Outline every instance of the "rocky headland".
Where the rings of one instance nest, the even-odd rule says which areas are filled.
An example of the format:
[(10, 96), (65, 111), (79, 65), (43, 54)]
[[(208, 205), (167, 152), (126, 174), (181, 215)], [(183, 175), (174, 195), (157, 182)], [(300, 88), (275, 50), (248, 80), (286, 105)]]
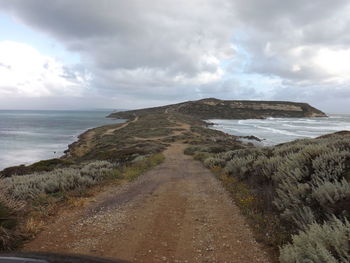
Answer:
[(189, 101), (181, 103), (158, 107), (128, 111), (118, 112), (110, 114), (109, 117), (116, 118), (130, 118), (134, 115), (141, 115), (159, 113), (179, 113), (188, 115), (199, 118), (203, 120), (212, 119), (258, 119), (271, 117), (280, 118), (324, 117), (328, 117), (325, 113), (313, 107), (306, 103), (291, 102), (283, 101), (259, 101), (237, 100), (221, 100), (213, 98), (204, 99), (195, 101)]

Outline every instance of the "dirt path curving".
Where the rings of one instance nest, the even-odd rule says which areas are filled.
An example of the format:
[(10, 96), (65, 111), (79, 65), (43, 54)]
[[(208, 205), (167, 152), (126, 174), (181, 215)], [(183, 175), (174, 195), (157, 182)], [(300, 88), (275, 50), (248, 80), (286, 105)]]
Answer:
[(239, 210), (232, 202), (229, 196), (214, 176), (198, 162), (183, 154), (184, 144), (174, 143), (164, 153), (166, 157), (165, 162), (141, 176), (135, 181), (120, 187), (115, 187), (98, 195), (95, 200), (79, 210), (67, 212), (60, 215), (56, 221), (45, 230), (34, 240), (25, 246), (24, 251), (42, 251), (87, 254), (91, 255), (121, 259), (133, 262), (176, 262), (180, 263), (205, 262), (217, 263), (231, 262), (244, 263), (269, 262), (265, 253), (255, 241)]
[(118, 130), (122, 129), (128, 126), (130, 123), (137, 122), (139, 118), (138, 116), (135, 116), (133, 120), (129, 121), (128, 121), (125, 123), (116, 128), (112, 128), (107, 130), (108, 131), (105, 131), (103, 135), (113, 135), (114, 132)]

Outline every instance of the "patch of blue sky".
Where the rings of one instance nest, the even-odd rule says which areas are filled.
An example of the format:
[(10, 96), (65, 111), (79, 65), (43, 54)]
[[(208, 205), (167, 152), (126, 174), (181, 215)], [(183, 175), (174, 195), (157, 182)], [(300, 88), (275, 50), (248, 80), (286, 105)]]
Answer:
[(235, 52), (233, 57), (225, 60), (221, 60), (220, 63), (222, 67), (225, 71), (225, 75), (222, 77), (221, 81), (233, 81), (238, 82), (241, 87), (249, 88), (253, 88), (259, 96), (262, 96), (267, 99), (274, 94), (276, 88), (283, 87), (283, 81), (279, 76), (261, 74), (249, 71), (249, 67), (254, 60), (252, 54), (250, 54), (248, 50), (245, 49), (241, 43), (245, 38), (244, 32), (237, 31), (232, 40), (232, 45)]
[(244, 74), (247, 72), (247, 69), (252, 62), (253, 60), (252, 55), (245, 49), (241, 43), (246, 38), (245, 33), (240, 30), (237, 30), (234, 34), (232, 39), (231, 42), (232, 47), (234, 51), (234, 55), (230, 58), (223, 60), (220, 61), (221, 66), (225, 69), (226, 74), (222, 80), (226, 80), (232, 78), (232, 76)]
[(37, 50), (42, 54), (56, 58), (61, 61), (68, 64), (78, 64), (80, 61), (80, 57), (78, 53), (74, 53), (67, 50), (58, 42), (54, 39), (42, 32), (34, 30), (19, 21), (18, 21), (9, 15), (0, 12), (0, 41), (12, 41), (22, 43), (29, 45)]

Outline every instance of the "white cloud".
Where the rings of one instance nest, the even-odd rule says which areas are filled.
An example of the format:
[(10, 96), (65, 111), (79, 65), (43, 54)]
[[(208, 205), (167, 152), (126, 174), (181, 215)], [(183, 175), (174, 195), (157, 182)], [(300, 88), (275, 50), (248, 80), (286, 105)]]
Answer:
[(150, 94), (155, 94), (159, 98), (167, 99), (171, 95), (181, 97), (184, 91), (189, 95), (196, 92), (195, 86), (210, 84), (220, 80), (224, 74), (220, 61), (234, 56), (231, 40), (233, 32), (233, 23), (231, 5), (229, 0), (182, 0), (178, 1), (166, 0), (143, 1), (137, 0), (124, 1), (120, 0), (103, 0), (99, 1), (91, 0), (78, 1), (60, 0), (48, 5), (46, 1), (38, 0), (19, 1), (15, 0), (8, 2), (0, 0), (0, 7), (17, 17), (20, 21), (52, 36), (66, 46), (69, 51), (79, 53), (84, 67), (93, 73), (93, 85), (100, 93), (117, 96), (131, 93), (135, 96), (146, 97)]
[(77, 71), (72, 71), (66, 67), (59, 61), (52, 57), (44, 55), (27, 44), (9, 41), (2, 41), (0, 44), (0, 96), (38, 97), (57, 96), (63, 95), (74, 96), (78, 96), (82, 94), (88, 82), (88, 78)]
[(324, 47), (318, 50), (314, 59), (314, 63), (325, 71), (335, 80), (341, 83), (343, 83), (350, 80), (350, 48), (344, 49), (332, 49)]
[[(334, 97), (334, 108), (339, 107), (335, 101), (350, 97), (350, 5), (348, 0), (296, 0), (292, 1), (270, 0), (154, 0), (150, 1), (136, 0), (56, 0), (48, 5), (46, 0), (0, 0), (0, 9), (14, 16), (19, 21), (53, 37), (70, 51), (78, 53), (82, 61), (81, 66), (93, 74), (92, 80), (85, 77), (82, 70), (66, 69), (60, 61), (50, 58), (50, 70), (43, 67), (45, 56), (37, 53), (33, 55), (38, 63), (33, 67), (25, 64), (26, 71), (34, 69), (34, 73), (17, 73), (13, 77), (5, 64), (0, 68), (9, 75), (10, 80), (0, 80), (0, 90), (1, 94), (17, 93), (31, 96), (39, 94), (76, 96), (84, 93), (87, 84), (108, 102), (111, 97), (116, 102), (130, 106), (134, 103), (138, 106), (159, 104), (204, 96), (231, 99), (269, 99), (318, 101)], [(46, 81), (36, 81), (40, 78)], [(320, 93), (328, 94), (322, 97)]]

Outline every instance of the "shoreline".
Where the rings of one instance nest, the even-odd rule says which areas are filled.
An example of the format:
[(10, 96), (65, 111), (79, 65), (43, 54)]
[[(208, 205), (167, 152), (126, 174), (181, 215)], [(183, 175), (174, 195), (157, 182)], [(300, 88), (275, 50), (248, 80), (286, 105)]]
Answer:
[[(286, 158), (282, 157), (286, 152), (294, 158), (300, 157), (299, 151), (311, 151), (321, 158), (329, 158), (322, 154), (325, 150), (333, 150), (327, 144), (337, 145), (348, 137), (350, 132), (344, 132), (315, 140), (308, 140), (311, 144), (300, 141), (279, 145), (270, 149), (265, 148), (259, 149), (253, 145), (245, 144), (239, 141), (240, 137), (231, 135), (218, 130), (211, 129), (204, 121), (197, 117), (174, 112), (166, 112), (135, 115), (128, 114), (135, 117), (124, 124), (108, 125), (87, 130), (79, 136), (79, 140), (69, 146), (69, 154), (57, 163), (43, 161), (41, 165), (33, 167), (33, 171), (51, 171), (47, 175), (54, 176), (55, 172), (51, 173), (54, 169), (58, 169), (56, 174), (61, 175), (61, 167), (66, 167), (70, 169), (82, 169), (93, 162), (107, 162), (116, 166), (123, 172), (132, 166), (155, 155), (161, 155), (174, 144), (184, 144), (181, 154), (192, 155), (195, 160), (202, 161), (204, 166), (212, 170), (213, 175), (222, 182), (227, 191), (232, 194), (234, 201), (241, 208), (241, 212), (246, 215), (251, 226), (255, 233), (257, 239), (271, 248), (273, 254), (282, 245), (286, 245), (291, 232), (283, 232), (286, 236), (279, 238), (285, 226), (281, 220), (282, 216), (272, 205), (271, 200), (276, 198), (276, 192), (282, 184), (272, 182), (276, 177), (270, 176), (270, 169), (273, 173), (283, 171), (273, 164), (283, 167)], [(69, 192), (63, 189), (60, 193), (48, 191), (44, 193), (46, 197), (61, 201), (61, 195), (69, 197)], [(109, 175), (118, 180), (123, 179), (120, 172)], [(256, 213), (255, 207), (265, 217), (255, 217)], [(135, 178), (134, 171), (127, 173), (130, 178)], [(32, 205), (28, 201), (28, 209), (32, 209)], [(323, 147), (317, 146), (321, 139)], [(266, 165), (266, 169), (261, 169), (261, 165)], [(271, 232), (266, 236), (266, 228)], [(22, 171), (24, 175), (30, 172)], [(266, 222), (272, 222), (266, 227)], [(314, 159), (307, 159), (307, 163)], [(77, 186), (84, 189), (84, 185)], [(344, 145), (350, 145), (344, 141)], [(262, 192), (261, 187), (265, 187)]]
[[(106, 118), (130, 119), (137, 115), (138, 116), (143, 116), (149, 114), (176, 114), (190, 116), (193, 120), (202, 122), (203, 124), (205, 119), (212, 119), (216, 117), (222, 119), (232, 118), (247, 119), (259, 119), (269, 117), (302, 117), (315, 116), (326, 117), (327, 115), (321, 111), (305, 103), (281, 101), (248, 101), (220, 100), (213, 98), (208, 98), (196, 101), (189, 101), (165, 106), (121, 112), (104, 112), (104, 114), (109, 114)], [(81, 136), (91, 129), (84, 130), (78, 137), (74, 137), (74, 141), (68, 142), (62, 150), (63, 156), (53, 156), (53, 158), (60, 159), (69, 151), (69, 145), (79, 145)], [(38, 158), (38, 161), (43, 160), (48, 160), (45, 158)], [(6, 166), (2, 170), (13, 166), (14, 165)], [(254, 135), (250, 133), (243, 136), (250, 136)], [(259, 137), (256, 133), (254, 137)], [(33, 165), (31, 164), (23, 164), (26, 165)], [(92, 128), (97, 130), (99, 128)], [(68, 150), (66, 147), (68, 144)]]
[(321, 136), (345, 130), (350, 130), (350, 114), (329, 114), (329, 118), (312, 118), (308, 117), (298, 118), (268, 118), (263, 120), (259, 119), (238, 120), (214, 119), (207, 120), (211, 123), (210, 128), (224, 132), (233, 135), (245, 138), (249, 131), (254, 137), (261, 139), (261, 146), (266, 146), (268, 147), (300, 139), (312, 139)]
[[(37, 163), (42, 162), (53, 160), (64, 160), (69, 158), (69, 154), (70, 150), (80, 143), (82, 141), (86, 140), (85, 136), (96, 129), (106, 127), (113, 126), (121, 124), (126, 124), (131, 120), (115, 118), (115, 117), (109, 115), (105, 117), (113, 120), (124, 121), (119, 123), (113, 124), (108, 124), (100, 126), (94, 127), (90, 127), (84, 130), (73, 135), (74, 139), (70, 142), (68, 142), (63, 150), (57, 151), (58, 156), (51, 158), (44, 158), (34, 161), (26, 163), (21, 163), (4, 167), (0, 170), (0, 174), (5, 170), (10, 169), (16, 167), (27, 167)], [(213, 129), (211, 130), (219, 131), (231, 136), (238, 137), (242, 143), (250, 143), (256, 146), (260, 147), (264, 147), (268, 146), (269, 147), (283, 143), (287, 143), (296, 140), (296, 139), (289, 140), (287, 141), (269, 145), (264, 145), (265, 138), (261, 138), (255, 135), (250, 134), (244, 135), (238, 135), (232, 134), (222, 129), (214, 128), (214, 126), (219, 124), (213, 122), (213, 120), (204, 120), (205, 123), (208, 129)], [(325, 136), (332, 133), (332, 132), (328, 132), (309, 138), (316, 138), (320, 136)], [(242, 119), (245, 120), (254, 120), (258, 121), (262, 119)], [(310, 117), (299, 118), (302, 119), (315, 119)], [(341, 114), (345, 116), (350, 116), (350, 114)], [(343, 131), (341, 130), (333, 132), (338, 132)], [(232, 121), (236, 121), (236, 119), (232, 119)], [(226, 119), (220, 119), (223, 120), (228, 120)], [(304, 138), (307, 139), (307, 137)]]
[[(111, 119), (119, 121), (124, 121), (119, 123), (111, 124), (107, 124), (100, 126), (91, 126), (87, 128), (82, 129), (82, 130), (77, 132), (73, 135), (69, 135), (69, 137), (73, 139), (68, 141), (64, 144), (64, 148), (62, 143), (62, 148), (59, 150), (53, 151), (53, 154), (57, 154), (57, 156), (53, 156), (52, 158), (48, 157), (49, 158), (41, 158), (31, 161), (25, 162), (21, 162), (17, 164), (10, 165), (6, 165), (5, 167), (0, 168), (0, 175), (4, 170), (15, 167), (24, 166), (30, 166), (36, 163), (55, 159), (64, 159), (66, 156), (66, 152), (69, 151), (70, 146), (80, 141), (81, 136), (90, 131), (96, 129), (100, 127), (119, 124), (125, 123), (128, 121), (124, 119), (109, 118), (107, 119)], [(49, 154), (52, 152), (46, 151), (45, 152)], [(84, 112), (86, 111), (81, 111)]]

